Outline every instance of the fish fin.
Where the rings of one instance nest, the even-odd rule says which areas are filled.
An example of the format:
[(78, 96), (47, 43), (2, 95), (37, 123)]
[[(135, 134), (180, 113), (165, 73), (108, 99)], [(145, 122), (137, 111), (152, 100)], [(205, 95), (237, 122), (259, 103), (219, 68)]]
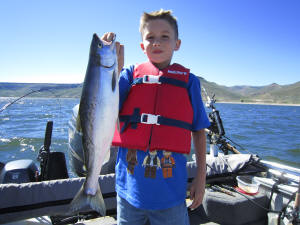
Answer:
[(117, 122), (117, 129), (120, 134), (120, 121), (118, 117)]
[(117, 79), (117, 73), (115, 69), (112, 76), (112, 91), (114, 92), (116, 88), (118, 80)]
[(110, 150), (108, 151), (107, 152), (104, 159), (103, 164), (103, 165), (109, 161), (110, 159), (110, 153), (111, 151)]
[(87, 168), (85, 164), (82, 166), (83, 171), (86, 173), (87, 172)]
[(85, 203), (85, 198), (87, 198), (87, 195), (84, 194), (84, 185), (82, 185), (82, 186), (78, 192), (75, 196), (70, 204), (70, 211), (73, 212), (79, 212), (80, 209), (84, 207), (85, 204), (83, 205), (82, 203)]
[(98, 212), (103, 216), (106, 216), (106, 208), (102, 194), (100, 188), (100, 187), (98, 184), (96, 195), (91, 197), (90, 202), (90, 204), (91, 208)]
[(82, 132), (81, 125), (80, 117), (79, 112), (76, 119), (76, 131), (81, 132)]
[(97, 191), (95, 195), (89, 195), (84, 192), (84, 186), (83, 184), (79, 191), (74, 198), (70, 204), (70, 211), (73, 213), (79, 213), (79, 212), (88, 210), (90, 208), (96, 211), (102, 216), (106, 216), (106, 208), (102, 194), (100, 188), (99, 184), (98, 183)]

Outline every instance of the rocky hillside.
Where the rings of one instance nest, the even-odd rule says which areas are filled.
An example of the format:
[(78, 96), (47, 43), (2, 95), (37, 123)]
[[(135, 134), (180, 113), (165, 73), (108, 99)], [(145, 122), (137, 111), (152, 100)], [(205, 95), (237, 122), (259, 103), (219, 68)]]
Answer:
[[(218, 102), (246, 102), (269, 103), (294, 104), (300, 104), (300, 82), (288, 85), (271, 84), (266, 86), (234, 86), (230, 87), (219, 85), (213, 82), (210, 82), (200, 77), (199, 78), (201, 84), (210, 96), (215, 95)], [(48, 84), (26, 83), (8, 83), (0, 82), (0, 97), (19, 97), (32, 92), (29, 97), (55, 97), (78, 98), (80, 97), (81, 93), (82, 84)], [(203, 100), (206, 100), (206, 97), (202, 91)]]
[(279, 85), (275, 83), (265, 86), (234, 86), (230, 87), (218, 85), (212, 82), (209, 82), (202, 78), (200, 78), (201, 83), (205, 88), (209, 94), (215, 93), (217, 100), (221, 102), (227, 101), (238, 102), (246, 102), (269, 103), (292, 104), (300, 104), (300, 81), (293, 84), (287, 85)]

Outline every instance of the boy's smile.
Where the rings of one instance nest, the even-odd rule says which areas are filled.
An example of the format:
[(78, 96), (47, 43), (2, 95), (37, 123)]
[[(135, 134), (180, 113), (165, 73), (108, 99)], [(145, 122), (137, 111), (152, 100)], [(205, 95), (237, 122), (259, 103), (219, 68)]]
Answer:
[(175, 37), (175, 33), (173, 28), (171, 26), (166, 20), (160, 19), (157, 19), (148, 21), (142, 32), (142, 40), (141, 47), (144, 52), (148, 58), (154, 65), (160, 69), (167, 67), (170, 63), (172, 58), (173, 52), (179, 49), (181, 41)]

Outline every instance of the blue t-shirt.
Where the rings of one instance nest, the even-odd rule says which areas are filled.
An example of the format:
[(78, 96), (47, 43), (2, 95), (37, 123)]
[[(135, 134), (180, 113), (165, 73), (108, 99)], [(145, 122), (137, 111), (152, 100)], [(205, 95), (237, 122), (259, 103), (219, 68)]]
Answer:
[[(164, 151), (157, 151), (157, 155), (150, 155), (149, 151), (136, 150), (135, 151), (120, 147), (118, 153), (116, 164), (116, 190), (119, 196), (127, 200), (129, 203), (137, 208), (154, 210), (159, 209), (166, 209), (180, 204), (185, 201), (187, 185), (187, 181), (186, 158), (184, 154), (176, 153), (172, 152), (170, 157), (164, 155)], [(196, 76), (190, 73), (188, 85), (188, 90), (194, 113), (192, 131), (197, 131), (209, 127), (210, 124), (204, 108), (201, 96), (200, 82)], [(133, 81), (133, 74), (134, 66), (130, 66), (129, 68), (123, 69), (120, 75), (119, 85), (120, 93), (120, 110), (125, 101)]]

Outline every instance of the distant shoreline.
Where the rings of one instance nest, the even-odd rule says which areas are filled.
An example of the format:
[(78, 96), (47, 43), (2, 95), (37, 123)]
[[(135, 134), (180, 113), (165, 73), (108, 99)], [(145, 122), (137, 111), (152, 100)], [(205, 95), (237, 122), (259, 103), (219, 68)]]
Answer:
[[(288, 104), (280, 103), (275, 103), (257, 102), (243, 102), (225, 101), (216, 101), (216, 103), (227, 104), (237, 104), (260, 105), (266, 105), (283, 106), (295, 106), (299, 107), (300, 105), (300, 104), (294, 104), (286, 103)], [(62, 99), (80, 99), (80, 97), (25, 97), (25, 99), (49, 99), (53, 98)], [(0, 99), (15, 99), (20, 97), (4, 97), (0, 96)]]
[[(221, 103), (242, 104), (270, 105), (287, 106), (300, 106), (300, 95), (299, 91), (300, 85), (300, 81), (290, 85), (282, 85), (274, 84), (263, 86), (236, 86), (228, 87), (207, 81), (203, 78), (198, 77), (202, 85), (211, 96), (214, 95), (216, 100)], [(38, 83), (6, 83), (0, 82), (0, 97), (8, 96), (15, 97), (25, 96), (49, 98), (81, 98), (82, 84), (58, 84), (52, 83), (48, 84)], [(205, 93), (201, 91), (202, 96), (205, 97)]]
[(280, 103), (272, 103), (256, 102), (228, 102), (222, 101), (218, 102), (218, 101), (215, 103), (230, 104), (242, 104), (257, 105), (267, 105), (282, 106), (300, 106), (300, 104), (294, 104), (286, 103), (288, 104)]
[[(22, 99), (80, 99), (80, 97), (58, 97), (52, 96), (54, 97), (22, 97)], [(6, 97), (0, 96), (0, 99), (16, 99), (21, 97), (10, 97), (12, 96)]]

